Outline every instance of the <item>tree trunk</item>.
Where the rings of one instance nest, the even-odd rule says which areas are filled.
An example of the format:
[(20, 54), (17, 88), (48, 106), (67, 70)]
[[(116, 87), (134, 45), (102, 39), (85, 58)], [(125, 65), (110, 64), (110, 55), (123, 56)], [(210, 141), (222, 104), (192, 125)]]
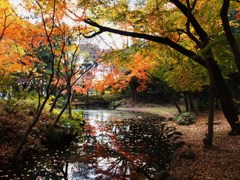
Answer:
[(19, 146), (17, 148), (12, 157), (12, 160), (16, 160), (16, 158), (19, 154), (28, 136), (32, 129), (38, 121), (43, 109), (44, 109), (45, 106), (50, 96), (48, 94), (47, 96), (42, 104), (39, 109), (37, 113), (34, 117), (32, 122), (25, 133), (21, 141), (20, 142)]
[(238, 47), (235, 39), (231, 31), (231, 29), (228, 18), (228, 11), (230, 0), (224, 0), (222, 5), (222, 9), (221, 10), (220, 15), (222, 22), (225, 34), (225, 35), (233, 53), (235, 60), (235, 62), (239, 72), (240, 72), (240, 51)]
[(136, 77), (132, 77), (131, 81), (130, 82), (130, 86), (133, 99), (137, 102), (138, 100), (138, 98), (136, 90), (138, 85), (138, 81)]
[(70, 101), (71, 95), (71, 88), (70, 84), (66, 85), (68, 86), (67, 89), (67, 101), (61, 111), (58, 115), (53, 124), (55, 126), (59, 121), (62, 115), (68, 106)]
[(63, 89), (60, 89), (54, 99), (54, 101), (49, 111), (50, 112), (54, 111), (53, 110), (56, 106), (57, 100), (58, 100), (60, 96), (63, 91), (64, 89), (65, 91), (65, 88), (61, 88)]
[(87, 101), (86, 99), (87, 103), (86, 101), (87, 109), (89, 109), (89, 90), (87, 90)]
[(208, 94), (209, 109), (208, 122), (208, 131), (205, 138), (203, 140), (204, 144), (204, 148), (207, 148), (212, 147), (213, 143), (213, 135), (214, 131), (213, 130), (214, 114), (214, 79), (213, 74), (210, 67), (210, 65), (207, 61), (207, 65), (209, 76), (210, 84)]
[(74, 93), (69, 93), (71, 94), (70, 97), (69, 103), (68, 106), (68, 110), (69, 116), (67, 117), (72, 118), (72, 101), (74, 98), (74, 94), (76, 93), (72, 92)]
[(193, 102), (191, 93), (188, 93), (189, 104), (189, 108), (191, 112), (194, 112), (197, 116), (197, 112), (194, 106), (194, 103)]
[(72, 104), (70, 99), (68, 106), (68, 117), (69, 119), (72, 118)]
[(208, 124), (208, 131), (205, 139), (204, 140), (204, 147), (207, 148), (212, 147), (213, 143), (213, 136), (214, 132), (213, 130), (214, 114), (214, 92), (213, 85), (210, 85), (209, 89), (209, 93), (208, 97), (209, 101), (209, 107)]
[(186, 92), (183, 93), (184, 97), (185, 110), (187, 113), (190, 109), (189, 110), (189, 105), (188, 96)]
[(239, 134), (240, 132), (240, 125), (236, 123), (238, 121), (238, 117), (237, 110), (233, 102), (231, 93), (223, 77), (219, 67), (212, 57), (207, 58), (210, 68), (212, 72), (214, 82), (219, 95), (219, 97), (221, 104), (223, 113), (226, 118), (228, 122), (231, 127), (231, 134)]
[(177, 102), (176, 98), (174, 97), (173, 96), (172, 101), (173, 103), (177, 109), (180, 115), (181, 112), (182, 114), (182, 111), (180, 107)]

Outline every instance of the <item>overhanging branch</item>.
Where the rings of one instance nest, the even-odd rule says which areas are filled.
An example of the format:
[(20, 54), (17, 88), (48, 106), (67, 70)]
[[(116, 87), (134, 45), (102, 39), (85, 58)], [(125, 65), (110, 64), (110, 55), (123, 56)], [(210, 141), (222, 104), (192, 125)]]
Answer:
[(205, 67), (204, 59), (203, 58), (192, 51), (187, 49), (184, 47), (174, 42), (170, 39), (166, 37), (155, 36), (141, 33), (125, 31), (107, 27), (100, 25), (97, 23), (89, 19), (85, 19), (84, 22), (90, 25), (98, 28), (100, 30), (96, 33), (90, 36), (95, 36), (100, 34), (104, 32), (110, 32), (116, 34), (132, 37), (139, 38), (155, 42), (157, 43), (166, 45), (177, 51), (186, 56), (192, 59), (196, 62)]

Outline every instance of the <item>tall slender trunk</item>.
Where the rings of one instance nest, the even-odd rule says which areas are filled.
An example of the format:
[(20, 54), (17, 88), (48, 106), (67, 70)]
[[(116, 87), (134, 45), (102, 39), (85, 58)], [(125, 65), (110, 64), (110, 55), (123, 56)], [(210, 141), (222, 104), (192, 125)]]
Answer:
[(186, 92), (183, 93), (184, 97), (185, 109), (186, 113), (187, 112), (190, 110), (189, 107), (189, 105), (188, 96)]
[(194, 105), (192, 95), (191, 93), (188, 93), (189, 104), (189, 108), (191, 112), (194, 112), (197, 116), (197, 112)]
[(216, 88), (218, 92), (219, 97), (221, 104), (223, 113), (226, 118), (228, 122), (231, 127), (231, 133), (234, 134), (238, 134), (240, 130), (240, 125), (236, 123), (238, 120), (237, 110), (233, 102), (231, 93), (222, 75), (221, 71), (219, 67), (212, 57), (208, 57), (207, 59), (209, 63), (210, 69), (211, 69)]
[(86, 99), (87, 103), (86, 101), (87, 109), (89, 109), (89, 90), (87, 90), (87, 101)]
[(71, 87), (69, 83), (67, 86), (67, 100), (64, 106), (61, 111), (58, 115), (53, 124), (54, 125), (56, 125), (59, 121), (62, 115), (67, 108), (69, 104), (71, 96)]
[(209, 62), (207, 62), (207, 67), (209, 75), (209, 79), (210, 83), (208, 91), (208, 98), (209, 106), (208, 123), (208, 131), (205, 138), (203, 140), (204, 144), (204, 148), (207, 148), (212, 147), (213, 143), (213, 136), (214, 132), (213, 128), (214, 116), (214, 77), (212, 72), (211, 69)]
[(61, 88), (63, 89), (60, 89), (54, 99), (54, 101), (49, 111), (50, 112), (54, 111), (53, 110), (56, 106), (57, 100), (58, 100), (60, 96), (63, 91), (64, 89), (65, 91), (65, 88)]
[(228, 41), (234, 56), (235, 62), (239, 72), (240, 72), (240, 50), (234, 37), (231, 31), (230, 22), (229, 24), (228, 16), (228, 12), (230, 1), (231, 0), (224, 0), (222, 5), (222, 9), (221, 10), (220, 15), (222, 22), (222, 23), (227, 41)]
[(12, 161), (13, 159), (14, 161), (19, 154), (23, 146), (24, 145), (27, 138), (27, 137), (31, 131), (32, 129), (38, 121), (41, 114), (50, 96), (49, 94), (48, 94), (45, 99), (41, 106), (40, 106), (38, 111), (36, 115), (34, 117), (32, 122), (25, 133), (19, 145), (15, 151), (12, 157)]
[(176, 98), (174, 96), (172, 99), (173, 104), (174, 104), (178, 111), (178, 113), (182, 113), (182, 111), (180, 107), (177, 102)]
[(74, 93), (70, 93), (70, 98), (68, 106), (68, 110), (69, 116), (67, 117), (72, 118), (72, 103), (74, 96), (75, 93), (73, 92)]
[(208, 96), (209, 106), (208, 123), (208, 131), (204, 140), (203, 139), (204, 145), (204, 147), (207, 148), (212, 147), (213, 143), (213, 136), (214, 132), (213, 128), (214, 124), (213, 126), (214, 120), (214, 89), (212, 83), (209, 88), (209, 92)]

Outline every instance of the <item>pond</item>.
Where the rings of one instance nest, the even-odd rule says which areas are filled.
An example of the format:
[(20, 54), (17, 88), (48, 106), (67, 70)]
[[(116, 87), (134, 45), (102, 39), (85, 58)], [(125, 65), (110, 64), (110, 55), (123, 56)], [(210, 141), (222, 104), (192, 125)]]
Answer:
[(83, 112), (87, 123), (84, 127), (84, 132), (79, 142), (73, 144), (67, 147), (57, 147), (49, 149), (45, 148), (39, 157), (34, 157), (30, 160), (15, 164), (10, 164), (4, 167), (0, 167), (0, 179), (71, 179), (75, 180), (102, 179), (147, 179), (152, 178), (170, 163), (173, 152), (172, 147), (162, 135), (160, 129), (162, 118), (143, 114), (120, 111), (98, 110), (87, 110)]

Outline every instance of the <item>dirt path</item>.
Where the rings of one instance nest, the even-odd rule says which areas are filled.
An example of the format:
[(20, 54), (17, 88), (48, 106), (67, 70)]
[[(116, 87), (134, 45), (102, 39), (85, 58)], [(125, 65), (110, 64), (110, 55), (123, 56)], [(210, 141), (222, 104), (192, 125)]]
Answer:
[(150, 113), (154, 114), (167, 118), (167, 119), (172, 118), (176, 115), (178, 114), (177, 109), (175, 107), (169, 106), (159, 106), (157, 107), (132, 107), (128, 108), (120, 107), (116, 108), (116, 110), (123, 111), (141, 112)]
[[(214, 138), (214, 144), (213, 148), (207, 150), (203, 148), (203, 139), (207, 131), (207, 115), (206, 113), (199, 115), (197, 119), (197, 123), (189, 126), (176, 126), (178, 131), (183, 133), (182, 139), (186, 142), (186, 145), (176, 151), (175, 158), (172, 164), (169, 169), (170, 173), (181, 177), (183, 177), (179, 179), (211, 179), (222, 180), (226, 179), (233, 180), (240, 180), (240, 136), (229, 136), (228, 133), (231, 130), (227, 122), (222, 113), (219, 111), (215, 113)], [(191, 152), (195, 154), (195, 158), (191, 159), (185, 159), (180, 157), (183, 152)]]
[[(220, 111), (215, 111), (214, 132), (214, 144), (213, 148), (209, 149), (203, 149), (203, 139), (207, 131), (207, 113), (203, 113), (198, 115), (196, 123), (192, 125), (186, 126), (180, 126), (171, 121), (167, 123), (169, 126), (173, 126), (177, 128), (177, 130), (183, 133), (181, 139), (185, 142), (184, 146), (180, 148), (175, 152), (175, 156), (171, 164), (167, 170), (171, 175), (169, 179), (190, 180), (190, 179), (197, 180), (203, 180), (207, 179), (218, 180), (240, 180), (240, 136), (229, 136), (228, 133), (231, 130), (226, 120), (223, 115)], [(132, 108), (118, 108), (118, 110), (136, 111), (141, 112), (146, 112), (161, 115), (159, 116), (164, 116), (169, 119), (174, 116), (177, 112), (174, 108), (164, 107), (136, 107)], [(191, 158), (188, 159), (181, 157), (186, 154), (192, 154)]]

